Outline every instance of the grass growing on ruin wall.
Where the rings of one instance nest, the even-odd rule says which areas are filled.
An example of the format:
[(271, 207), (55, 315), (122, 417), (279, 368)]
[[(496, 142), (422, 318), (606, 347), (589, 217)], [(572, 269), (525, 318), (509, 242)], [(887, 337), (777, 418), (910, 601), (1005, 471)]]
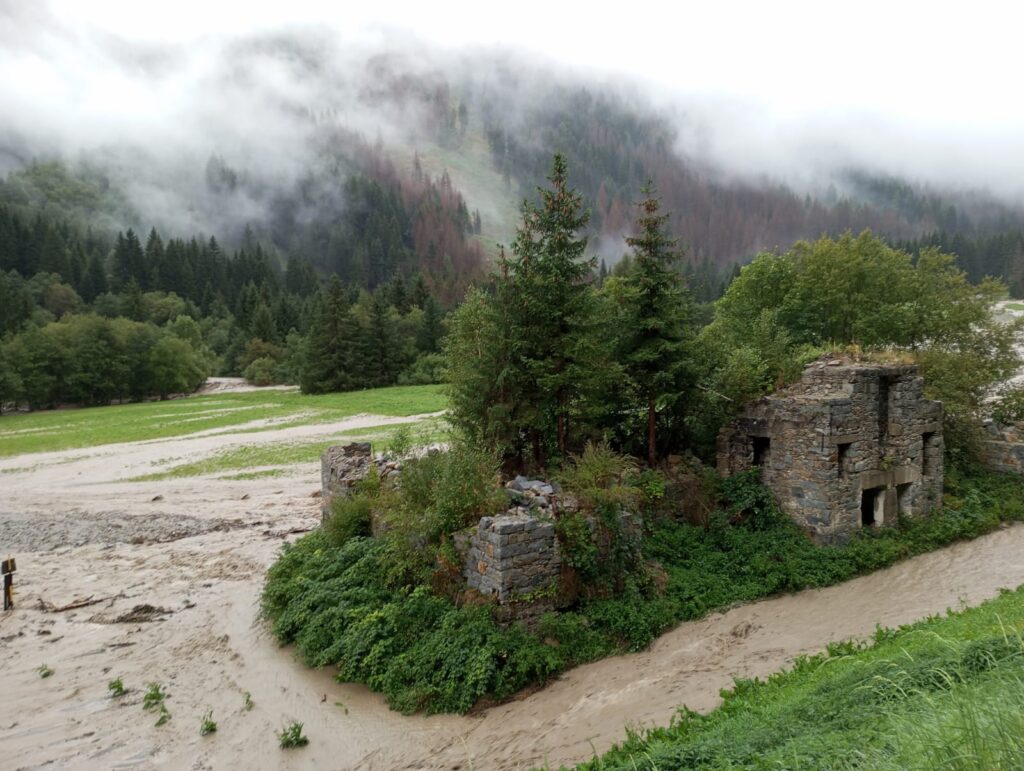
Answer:
[(824, 654), (798, 658), (791, 669), (762, 680), (738, 680), (719, 708), (705, 715), (682, 709), (669, 727), (631, 734), (625, 743), (579, 767), (591, 771), (750, 768), (823, 769), (954, 769), (983, 771), (1024, 767), (1024, 591), (1024, 586), (972, 609), (932, 618), (895, 630), (877, 630), (873, 645), (853, 643), (832, 644)]
[(659, 562), (667, 578), (662, 589), (627, 581), (624, 591), (614, 598), (587, 600), (569, 611), (546, 615), (535, 635), (517, 627), (502, 629), (493, 621), (490, 606), (459, 606), (424, 585), (396, 588), (386, 582), (392, 560), (385, 542), (365, 537), (352, 538), (338, 548), (319, 530), (289, 546), (269, 572), (262, 605), (281, 643), (294, 643), (300, 656), (311, 666), (336, 665), (340, 680), (364, 683), (385, 695), (392, 707), (403, 711), (464, 712), (482, 698), (504, 699), (526, 685), (541, 682), (570, 667), (616, 653), (642, 649), (673, 625), (731, 605), (776, 593), (831, 585), (922, 552), (996, 529), (1002, 520), (1024, 520), (1024, 480), (976, 471), (967, 475), (953, 471), (948, 476), (947, 509), (929, 519), (861, 535), (845, 547), (817, 548), (775, 509), (769, 493), (748, 474), (724, 482), (722, 509), (707, 529), (673, 521), (656, 522), (644, 540), (645, 557)]
[(362, 413), (387, 416), (406, 416), (436, 412), (446, 408), (446, 400), (439, 385), (404, 386), (322, 395), (306, 395), (296, 392), (271, 390), (222, 394), (154, 402), (4, 415), (0, 420), (0, 457), (22, 454), (179, 436), (215, 429), (242, 427), (250, 421), (273, 420), (271, 425), (250, 429), (261, 430), (334, 421)]

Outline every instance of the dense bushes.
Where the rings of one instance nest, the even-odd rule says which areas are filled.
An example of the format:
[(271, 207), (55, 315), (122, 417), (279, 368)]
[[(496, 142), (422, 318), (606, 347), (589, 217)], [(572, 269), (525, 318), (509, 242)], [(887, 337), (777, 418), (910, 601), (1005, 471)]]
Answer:
[(350, 538), (340, 549), (331, 545), (326, 533), (315, 532), (287, 549), (270, 571), (263, 599), (264, 611), (274, 620), (273, 631), (284, 642), (294, 642), (302, 658), (312, 666), (337, 665), (340, 680), (363, 682), (386, 695), (392, 707), (407, 712), (467, 711), (482, 696), (506, 697), (530, 683), (542, 681), (568, 664), (561, 652), (518, 629), (502, 630), (495, 624), (488, 607), (457, 607), (451, 600), (433, 595), (429, 588), (397, 589), (387, 581), (389, 549), (387, 542), (364, 538)]
[(193, 321), (187, 317), (179, 317), (163, 327), (122, 318), (111, 319), (89, 314), (66, 316), (62, 319), (15, 335), (0, 344), (0, 357), (8, 374), (0, 384), (0, 402), (25, 402), (35, 409), (63, 403), (94, 405), (108, 404), (115, 399), (137, 399), (192, 391), (204, 382), (210, 371), (210, 353), (201, 342), (197, 345), (189, 339)]
[[(458, 605), (459, 596), (439, 596), (427, 587), (438, 551), (427, 547), (426, 533), (439, 526), (436, 518), (416, 529), (396, 530), (382, 540), (346, 535), (340, 548), (333, 545), (331, 532), (311, 534), (287, 549), (269, 575), (262, 603), (280, 641), (293, 644), (311, 666), (337, 665), (339, 679), (362, 682), (385, 694), (391, 706), (406, 711), (466, 711), (481, 697), (504, 698), (527, 684), (539, 682), (568, 667), (618, 652), (641, 649), (676, 622), (698, 618), (716, 609), (775, 593), (830, 585), (957, 540), (991, 531), (1003, 520), (1024, 521), (1024, 479), (950, 469), (945, 510), (929, 518), (862, 534), (845, 547), (816, 547), (789, 521), (780, 517), (763, 489), (746, 474), (722, 486), (720, 508), (706, 528), (663, 519), (652, 524), (643, 544), (643, 559), (656, 562), (665, 580), (657, 582), (628, 574), (614, 597), (585, 597), (571, 610), (545, 615), (534, 635), (520, 628), (500, 629), (491, 617), (491, 606)], [(433, 478), (468, 467), (465, 457), (444, 469), (438, 456), (427, 456), (402, 505), (407, 513), (446, 504), (435, 493)], [(460, 509), (448, 509), (457, 521)], [(415, 568), (396, 570), (398, 564)]]

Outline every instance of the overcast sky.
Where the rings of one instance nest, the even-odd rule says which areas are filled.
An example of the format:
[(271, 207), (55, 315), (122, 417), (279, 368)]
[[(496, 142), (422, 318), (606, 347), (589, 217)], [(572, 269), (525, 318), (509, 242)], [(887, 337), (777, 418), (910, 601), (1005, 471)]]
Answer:
[(130, 102), (137, 117), (166, 108), (168, 98), (188, 99), (188, 93), (155, 95), (140, 79), (112, 71), (105, 63), (109, 47), (120, 39), (151, 44), (186, 44), (198, 51), (215, 39), (291, 26), (333, 30), (344, 41), (384, 45), (412, 37), (446, 49), (502, 47), (543, 56), (588, 73), (625, 76), (647, 85), (658, 102), (683, 109), (696, 103), (717, 116), (704, 136), (705, 149), (717, 157), (779, 173), (833, 152), (847, 152), (853, 160), (877, 159), (895, 171), (1019, 192), (1024, 178), (1024, 101), (1020, 97), (1022, 15), (1008, 2), (766, 2), (568, 3), (515, 0), (508, 2), (312, 2), (308, 0), (225, 2), (192, 0), (158, 3), (123, 0), (52, 0), (46, 9), (31, 0), (0, 0), (0, 96), (10, 107), (53, 103), (40, 113), (54, 115), (54, 104), (72, 102), (87, 113), (117, 112)]

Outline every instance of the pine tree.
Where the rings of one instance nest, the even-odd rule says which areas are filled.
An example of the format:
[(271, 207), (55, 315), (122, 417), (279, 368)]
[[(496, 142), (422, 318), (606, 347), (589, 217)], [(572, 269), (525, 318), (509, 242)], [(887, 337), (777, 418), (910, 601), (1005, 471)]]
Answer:
[(273, 314), (265, 301), (260, 300), (253, 311), (249, 325), (249, 330), (251, 337), (257, 338), (266, 342), (276, 342), (279, 338), (278, 331)]
[(397, 272), (390, 283), (388, 292), (390, 304), (394, 306), (398, 311), (400, 315), (406, 315), (410, 309), (410, 296), (405, 283), (405, 279), (400, 272)]
[(684, 363), (689, 305), (689, 298), (675, 266), (681, 256), (676, 239), (669, 237), (665, 227), (668, 215), (660, 213), (660, 201), (649, 181), (642, 191), (644, 198), (638, 205), (640, 211), (636, 224), (636, 235), (626, 238), (626, 243), (633, 249), (633, 268), (623, 280), (624, 306), (619, 326), (622, 333), (618, 347), (618, 357), (632, 386), (642, 399), (647, 417), (647, 457), (650, 465), (655, 465), (657, 454), (657, 409), (659, 401), (678, 395), (679, 376)]
[(412, 290), (411, 301), (413, 305), (425, 310), (426, 304), (430, 298), (430, 294), (422, 275), (418, 274)]
[(442, 311), (437, 301), (432, 298), (428, 297), (423, 309), (422, 321), (416, 337), (416, 348), (418, 353), (437, 353), (440, 349), (441, 340), (443, 336)]
[(163, 242), (156, 230), (152, 228), (148, 237), (144, 252), (144, 260), (147, 274), (145, 286), (152, 289), (159, 288), (162, 277), (160, 272), (165, 256), (165, 250)]
[(335, 275), (314, 301), (309, 331), (306, 340), (300, 383), (301, 390), (305, 393), (322, 393), (345, 390), (353, 386), (353, 372), (357, 364), (354, 348), (355, 342), (355, 330), (345, 291), (339, 279)]
[(519, 397), (530, 407), (529, 424), (534, 460), (539, 467), (544, 465), (543, 439), (548, 430), (549, 416), (554, 415), (554, 435), (559, 455), (566, 457), (569, 441), (569, 420), (573, 402), (585, 377), (579, 355), (592, 310), (592, 291), (587, 281), (595, 266), (594, 258), (584, 258), (587, 240), (579, 234), (588, 222), (589, 214), (582, 209), (582, 196), (568, 185), (568, 168), (564, 156), (555, 154), (549, 179), (551, 189), (540, 189), (541, 207), (524, 204), (522, 225), (512, 246), (513, 258), (505, 265), (514, 334), (518, 341), (519, 358), (525, 377)]
[(397, 360), (398, 348), (394, 326), (390, 314), (391, 308), (383, 291), (378, 291), (373, 295), (369, 308), (369, 313), (363, 339), (363, 352), (365, 356), (365, 372), (369, 386), (378, 387), (392, 385), (396, 380), (398, 373)]
[(59, 274), (63, 281), (69, 281), (71, 277), (70, 272), (70, 266), (67, 248), (58, 230), (54, 227), (48, 227), (41, 247), (39, 268), (42, 272)]
[(80, 295), (88, 303), (92, 303), (96, 297), (108, 291), (108, 283), (103, 259), (99, 251), (94, 251), (89, 257), (79, 290)]
[(129, 228), (123, 235), (119, 231), (114, 252), (112, 276), (113, 287), (116, 291), (123, 292), (127, 291), (130, 282), (134, 280), (139, 289), (143, 289), (147, 280), (145, 265), (145, 256), (139, 241), (133, 230)]

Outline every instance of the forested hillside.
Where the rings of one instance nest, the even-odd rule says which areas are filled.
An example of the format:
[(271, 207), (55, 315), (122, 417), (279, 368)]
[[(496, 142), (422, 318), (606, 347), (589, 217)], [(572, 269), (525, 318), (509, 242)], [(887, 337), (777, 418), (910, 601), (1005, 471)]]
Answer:
[[(438, 380), (444, 319), (473, 285), (485, 286), (500, 243), (512, 244), (521, 201), (534, 200), (553, 152), (563, 153), (589, 219), (583, 230), (598, 282), (623, 259), (640, 188), (652, 179), (670, 231), (680, 238), (682, 272), (702, 320), (738, 269), (762, 250), (785, 252), (795, 241), (868, 229), (915, 255), (931, 245), (953, 254), (973, 282), (988, 274), (1003, 277), (1015, 293), (1024, 293), (1024, 209), (980, 192), (943, 190), (863, 170), (838, 168), (807, 191), (684, 154), (686, 127), (633, 93), (557, 72), (541, 74), (533, 65), (477, 54), (462, 62), (388, 54), (354, 60), (286, 36), (233, 49), (237, 61), (215, 73), (215, 87), (252, 89), (265, 118), (266, 137), (211, 119), (210, 130), (189, 150), (119, 141), (68, 154), (24, 136), (0, 134), (1, 156), (20, 159), (0, 183), (0, 329), (5, 363), (0, 401), (45, 406), (66, 402), (98, 403), (188, 390), (209, 374), (244, 374), (257, 382), (300, 382), (311, 391)], [(313, 86), (265, 95), (249, 70), (272, 65)], [(178, 366), (158, 371), (147, 350), (170, 334)], [(97, 356), (120, 360), (117, 368), (95, 368)]]

